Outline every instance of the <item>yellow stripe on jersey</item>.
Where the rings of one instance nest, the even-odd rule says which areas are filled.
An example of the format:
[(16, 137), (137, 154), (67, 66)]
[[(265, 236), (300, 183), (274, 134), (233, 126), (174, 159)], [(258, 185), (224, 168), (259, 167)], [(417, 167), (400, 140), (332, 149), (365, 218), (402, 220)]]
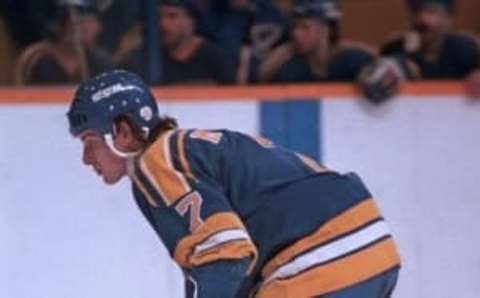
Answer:
[(252, 258), (249, 266), (248, 273), (251, 272), (257, 260), (257, 252), (255, 247), (250, 240), (236, 240), (222, 245), (219, 245), (203, 253), (197, 255), (197, 254), (192, 255), (191, 260), (192, 266), (198, 266), (209, 263), (215, 261), (221, 260), (225, 260), (240, 259), (249, 257)]
[(154, 207), (158, 207), (158, 205), (156, 201), (147, 190), (147, 189), (136, 175), (132, 172), (130, 175), (130, 176), (135, 184), (145, 196), (146, 199), (149, 204)]
[(204, 223), (192, 234), (185, 237), (180, 241), (175, 250), (174, 254), (174, 258), (179, 265), (185, 268), (190, 268), (218, 260), (233, 259), (241, 259), (247, 257), (251, 257), (252, 261), (250, 269), (252, 269), (256, 261), (258, 253), (245, 228), (239, 217), (234, 212), (221, 212), (213, 215), (206, 219)]
[(275, 147), (275, 144), (270, 140), (262, 136), (259, 136), (253, 137), (249, 135), (247, 136), (251, 137), (254, 140), (261, 146), (265, 148), (270, 149)]
[(298, 255), (310, 249), (355, 229), (379, 217), (380, 216), (380, 212), (373, 199), (368, 199), (353, 207), (332, 219), (318, 229), (315, 233), (300, 240), (275, 256), (272, 260), (269, 261), (262, 271), (262, 275), (265, 279), (272, 274), (276, 269), (288, 262)]
[(217, 145), (221, 142), (223, 135), (224, 134), (220, 132), (216, 132), (205, 130), (195, 130), (190, 134), (190, 138), (203, 140), (214, 144)]
[(296, 154), (302, 161), (302, 162), (315, 172), (318, 173), (323, 173), (330, 172), (330, 170), (328, 168), (324, 167), (319, 164), (313, 159), (309, 157), (299, 153), (296, 153)]
[(179, 158), (181, 163), (182, 169), (187, 177), (193, 180), (195, 180), (195, 178), (191, 169), (190, 165), (186, 156), (185, 147), (185, 136), (187, 131), (180, 131), (177, 138), (177, 149), (179, 154)]
[(359, 252), (337, 260), (322, 266), (315, 267), (309, 270), (299, 274), (290, 279), (276, 280), (261, 287), (255, 297), (258, 298), (302, 298), (315, 297), (346, 288), (374, 277), (399, 265), (400, 258), (396, 250), (394, 242), (390, 237), (370, 247)]
[(140, 169), (145, 176), (162, 198), (167, 206), (171, 206), (180, 198), (192, 190), (183, 174), (175, 169), (173, 165), (170, 149), (170, 140), (174, 131), (168, 131), (159, 137), (144, 153), (139, 160)]

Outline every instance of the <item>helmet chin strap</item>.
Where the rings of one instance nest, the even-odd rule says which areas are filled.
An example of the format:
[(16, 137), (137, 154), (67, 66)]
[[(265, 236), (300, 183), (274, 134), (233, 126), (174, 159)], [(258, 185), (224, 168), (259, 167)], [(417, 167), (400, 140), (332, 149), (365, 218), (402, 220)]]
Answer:
[(104, 136), (106, 143), (113, 153), (122, 158), (127, 159), (132, 159), (140, 154), (141, 152), (140, 150), (131, 152), (123, 152), (119, 150), (115, 147), (112, 134), (105, 134)]

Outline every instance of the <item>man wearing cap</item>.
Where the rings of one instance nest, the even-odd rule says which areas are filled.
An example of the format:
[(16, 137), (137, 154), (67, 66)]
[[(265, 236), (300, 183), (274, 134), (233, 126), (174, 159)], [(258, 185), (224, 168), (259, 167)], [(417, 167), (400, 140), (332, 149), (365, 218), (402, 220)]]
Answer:
[[(162, 58), (163, 84), (229, 84), (234, 82), (235, 73), (234, 64), (222, 50), (213, 44), (195, 34), (196, 12), (194, 4), (187, 0), (161, 0), (158, 6), (160, 36), (162, 47)], [(142, 65), (142, 52), (140, 48), (135, 50), (120, 63), (120, 67), (142, 74), (144, 68)]]
[(292, 41), (276, 48), (265, 60), (260, 67), (258, 78), (260, 82), (271, 82), (275, 83), (290, 82), (335, 81), (353, 81), (364, 66), (372, 62), (374, 56), (373, 52), (363, 47), (348, 45), (340, 41), (338, 29), (338, 23), (340, 19), (340, 12), (337, 0), (312, 0), (303, 1), (294, 8), (292, 16)]
[(412, 14), (411, 20), (412, 30), (393, 40), (384, 45), (381, 51), (383, 55), (402, 55), (406, 57), (417, 64), (421, 72), (422, 77), (426, 79), (464, 79), (479, 71), (480, 67), (480, 52), (479, 45), (474, 38), (465, 34), (461, 34), (452, 32), (452, 21), (454, 10), (454, 0), (409, 0), (408, 4)]

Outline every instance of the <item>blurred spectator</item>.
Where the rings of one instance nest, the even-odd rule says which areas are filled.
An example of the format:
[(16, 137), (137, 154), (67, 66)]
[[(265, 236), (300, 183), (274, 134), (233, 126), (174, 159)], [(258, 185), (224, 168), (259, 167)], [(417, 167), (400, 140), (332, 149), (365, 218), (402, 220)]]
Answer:
[(0, 0), (0, 13), (4, 16), (6, 24), (12, 38), (17, 45), (21, 47), (25, 46), (43, 39), (44, 38), (47, 25), (51, 21), (55, 14), (57, 4), (57, 0)]
[[(183, 0), (161, 0), (158, 11), (159, 15), (159, 25), (162, 48), (162, 58), (163, 84), (229, 84), (235, 81), (234, 77), (235, 73), (233, 60), (229, 59), (226, 53), (212, 43), (201, 37), (195, 34), (195, 27), (196, 23), (195, 16), (196, 12), (195, 8), (191, 2)], [(130, 52), (124, 60), (120, 62), (120, 67), (136, 72), (141, 75), (143, 75), (145, 67), (142, 63), (142, 51), (141, 46)]]
[(257, 43), (261, 47), (263, 52), (266, 48), (270, 48), (277, 44), (284, 35), (288, 25), (288, 20), (279, 7), (278, 8), (272, 0), (199, 0), (195, 2), (199, 12), (198, 29), (199, 34), (205, 36), (237, 58), (241, 47), (246, 40), (256, 48)]
[(100, 15), (100, 19), (102, 23), (103, 29), (98, 38), (98, 44), (110, 53), (115, 53), (121, 45), (121, 43), (124, 37), (132, 28), (139, 19), (143, 1), (121, 0), (108, 0), (112, 2), (110, 8)]
[(263, 61), (271, 52), (274, 48), (287, 41), (289, 34), (289, 22), (290, 8), (285, 1), (274, 0), (273, 2), (269, 0), (250, 1), (250, 21), (249, 26), (244, 33), (243, 41), (243, 45), (240, 52), (239, 61), (239, 66), (237, 74), (237, 81), (242, 84), (256, 82), (256, 75), (259, 66)]
[(96, 47), (96, 38), (101, 30), (101, 26), (97, 18), (98, 8), (87, 2), (78, 0), (69, 2), (60, 2), (57, 10), (57, 14), (49, 27), (49, 36), (45, 41), (34, 44), (27, 48), (18, 60), (15, 72), (15, 80), (17, 84), (62, 84), (77, 83), (84, 80), (90, 76), (98, 74), (113, 67), (108, 56)]
[(412, 23), (412, 30), (393, 40), (384, 45), (381, 51), (383, 55), (401, 54), (417, 64), (420, 69), (422, 77), (426, 79), (463, 79), (465, 78), (480, 67), (480, 49), (478, 43), (469, 35), (452, 32), (452, 20), (454, 9), (454, 0), (408, 0), (409, 6), (412, 12), (411, 25)]
[(257, 1), (255, 8), (253, 17), (248, 34), (247, 41), (251, 48), (253, 56), (261, 60), (265, 58), (271, 51), (275, 47), (288, 40), (289, 18), (291, 12), (287, 11), (283, 11), (273, 3), (270, 1)]
[(373, 61), (374, 57), (373, 52), (358, 46), (354, 46), (341, 42), (338, 29), (340, 14), (339, 6), (337, 0), (311, 0), (302, 2), (294, 8), (292, 18), (292, 42), (277, 47), (266, 59), (260, 67), (258, 78), (260, 82), (272, 82), (276, 83), (285, 82), (339, 81), (354, 81), (363, 67)]
[(197, 11), (197, 32), (204, 37), (223, 49), (232, 59), (236, 60), (250, 23), (252, 16), (252, 6), (250, 0), (197, 0), (195, 4)]
[[(59, 0), (0, 0), (0, 14), (4, 16), (7, 25), (12, 37), (17, 45), (21, 47), (27, 46), (35, 42), (45, 39), (48, 28), (51, 25), (52, 19), (56, 18)], [(98, 40), (99, 45), (100, 45), (111, 53), (116, 51), (123, 36), (134, 24), (138, 19), (140, 8), (142, 1), (120, 0), (65, 0), (74, 3), (89, 3), (96, 6), (105, 8), (111, 6), (106, 10), (99, 17), (104, 29), (99, 35)]]
[(14, 62), (15, 52), (14, 43), (12, 43), (11, 39), (5, 24), (3, 17), (0, 16), (0, 54), (1, 52), (0, 59), (0, 67), (3, 71), (0, 74), (0, 85), (11, 84), (12, 79), (12, 75), (10, 70), (14, 68)]

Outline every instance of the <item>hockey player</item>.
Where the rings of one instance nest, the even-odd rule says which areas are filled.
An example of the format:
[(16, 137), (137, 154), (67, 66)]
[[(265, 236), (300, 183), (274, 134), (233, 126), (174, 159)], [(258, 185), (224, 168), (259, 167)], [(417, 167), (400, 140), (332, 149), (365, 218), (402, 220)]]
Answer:
[(225, 130), (183, 130), (178, 128), (174, 119), (160, 116), (155, 99), (145, 84), (135, 75), (123, 70), (103, 74), (86, 82), (78, 88), (68, 113), (71, 133), (82, 141), (84, 147), (83, 162), (94, 169), (109, 184), (115, 184), (124, 176), (131, 178), (134, 197), (139, 207), (174, 259), (185, 273), (187, 297), (218, 298), (240, 297), (281, 298), (324, 297), (381, 298), (390, 297), (396, 282), (400, 261), (392, 236), (371, 195), (358, 176), (352, 173), (344, 175), (324, 168), (308, 157), (276, 146), (264, 138), (255, 138), (236, 132)]

